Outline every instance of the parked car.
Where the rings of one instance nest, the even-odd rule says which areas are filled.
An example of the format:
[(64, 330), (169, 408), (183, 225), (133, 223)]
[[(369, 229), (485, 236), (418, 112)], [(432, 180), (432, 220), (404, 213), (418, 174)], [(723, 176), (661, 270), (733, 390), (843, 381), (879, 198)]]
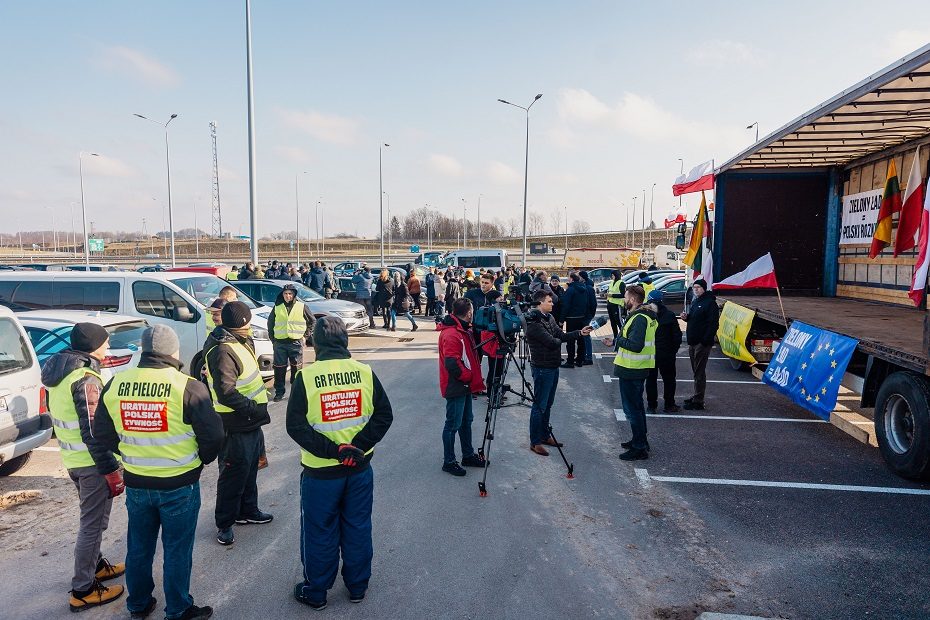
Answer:
[(31, 269), (39, 271), (63, 271), (67, 270), (65, 266), (60, 264), (29, 263), (19, 265), (19, 266), (27, 269)]
[[(351, 282), (354, 271), (346, 276), (338, 276), (338, 283), (340, 291), (339, 298), (348, 299), (355, 299), (355, 288)], [(405, 269), (398, 267), (389, 267), (371, 266), (372, 284), (371, 289), (373, 293), (375, 289), (375, 284), (382, 270), (387, 269), (392, 277), (394, 273), (400, 273), (401, 277), (406, 281), (407, 273)]]
[(95, 272), (108, 271), (125, 271), (125, 268), (110, 264), (81, 264), (67, 265), (65, 270), (72, 271), (78, 271), (82, 272), (89, 271)]
[(101, 362), (101, 373), (106, 381), (114, 374), (137, 366), (141, 355), (141, 335), (148, 326), (146, 321), (134, 317), (111, 313), (90, 312), (82, 310), (23, 311), (17, 315), (33, 346), (40, 364), (42, 364), (54, 354), (70, 347), (70, 334), (75, 324), (82, 322), (94, 323), (105, 328), (110, 336), (110, 347), (105, 358)]
[(45, 444), (52, 437), (52, 421), (46, 409), (46, 392), (41, 383), (41, 367), (27, 335), (13, 312), (7, 308), (0, 306), (0, 476), (6, 476), (16, 472), (26, 464), (32, 450)]
[(8, 265), (0, 265), (0, 271), (35, 271), (35, 269), (31, 267), (20, 266)]
[[(261, 280), (231, 281), (230, 284), (265, 306), (273, 308), (278, 296), (285, 285), (292, 284), (297, 288), (297, 297), (310, 307), (311, 311), (316, 317), (327, 316), (336, 316), (343, 320), (349, 333), (360, 333), (368, 330), (369, 322), (366, 310), (362, 305), (341, 299), (326, 299), (301, 283), (276, 280), (262, 279)], [(256, 315), (267, 320), (269, 314), (269, 310), (259, 310)]]
[(159, 264), (155, 265), (151, 265), (139, 267), (137, 271), (141, 273), (147, 273), (162, 272), (167, 271), (168, 267), (164, 265)]

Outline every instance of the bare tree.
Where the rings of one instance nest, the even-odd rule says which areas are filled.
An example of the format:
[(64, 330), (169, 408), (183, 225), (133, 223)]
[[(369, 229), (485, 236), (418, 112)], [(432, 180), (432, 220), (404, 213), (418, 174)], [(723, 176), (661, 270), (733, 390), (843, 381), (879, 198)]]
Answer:
[(544, 219), (542, 215), (534, 211), (528, 213), (527, 233), (530, 235), (541, 235), (544, 227)]
[(590, 232), (591, 228), (589, 223), (585, 220), (574, 220), (572, 223), (572, 233), (578, 234), (579, 233), (585, 233)]
[(511, 237), (515, 237), (521, 230), (521, 223), (518, 218), (512, 217), (507, 220), (506, 226), (507, 236)]
[(563, 222), (562, 213), (560, 210), (557, 209), (550, 212), (550, 234), (559, 234), (563, 229), (562, 220)]

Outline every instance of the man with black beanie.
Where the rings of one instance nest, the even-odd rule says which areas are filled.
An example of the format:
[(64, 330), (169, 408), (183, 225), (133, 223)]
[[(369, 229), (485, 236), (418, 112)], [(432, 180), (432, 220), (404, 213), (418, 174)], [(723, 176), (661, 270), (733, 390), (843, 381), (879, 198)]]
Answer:
[(293, 386), (297, 372), (303, 365), (304, 340), (310, 345), (315, 318), (309, 306), (305, 304), (297, 298), (297, 287), (293, 284), (286, 284), (276, 298), (275, 305), (267, 320), (267, 325), (273, 348), (274, 388), (275, 392), (273, 400), (277, 402), (283, 399), (285, 392), (285, 382), (288, 364), (291, 366), (290, 382)]
[(686, 337), (689, 348), (689, 356), (694, 377), (694, 395), (684, 401), (684, 410), (704, 410), (706, 380), (706, 367), (714, 342), (719, 323), (719, 310), (715, 294), (707, 290), (707, 281), (701, 278), (692, 283), (693, 299), (686, 312), (682, 313), (681, 318), (687, 322)]
[(360, 603), (364, 598), (369, 583), (373, 553), (372, 535), (373, 473), (370, 463), (375, 446), (385, 435), (393, 421), (391, 403), (378, 378), (369, 366), (351, 359), (345, 325), (338, 317), (324, 316), (317, 321), (312, 335), (317, 361), (299, 372), (288, 402), (286, 424), (288, 435), (301, 447), (301, 523), (300, 552), (304, 577), (294, 588), (295, 599), (319, 611), (327, 606), (327, 590), (334, 585), (342, 555), (342, 576), (352, 603)]
[(250, 334), (251, 311), (245, 303), (234, 301), (225, 305), (222, 311), (222, 325), (216, 328), (207, 339), (204, 346), (208, 384), (215, 408), (223, 422), (226, 438), (218, 459), (219, 471), (215, 517), (218, 530), (217, 541), (224, 546), (234, 543), (233, 524), (269, 523), (274, 517), (261, 511), (258, 506), (257, 476), (258, 464), (264, 443), (262, 426), (271, 422), (267, 407), (268, 397), (255, 355), (254, 343)]

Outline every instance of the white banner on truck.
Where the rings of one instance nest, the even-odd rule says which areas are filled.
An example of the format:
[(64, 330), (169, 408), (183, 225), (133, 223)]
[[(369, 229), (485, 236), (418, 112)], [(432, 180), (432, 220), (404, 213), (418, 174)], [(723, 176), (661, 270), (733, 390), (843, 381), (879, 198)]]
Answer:
[(884, 189), (880, 188), (843, 197), (842, 225), (839, 245), (862, 244), (871, 244), (882, 200)]

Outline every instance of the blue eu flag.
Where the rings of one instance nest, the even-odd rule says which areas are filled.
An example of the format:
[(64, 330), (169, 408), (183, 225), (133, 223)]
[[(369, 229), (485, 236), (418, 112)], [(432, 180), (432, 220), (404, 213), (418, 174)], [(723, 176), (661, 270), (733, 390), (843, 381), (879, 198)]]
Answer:
[(794, 321), (779, 346), (776, 354), (763, 376), (763, 381), (788, 396), (796, 403), (810, 410), (823, 419), (829, 420), (830, 414), (835, 407), (841, 380), (858, 342), (852, 338), (817, 328), (798, 321)]

